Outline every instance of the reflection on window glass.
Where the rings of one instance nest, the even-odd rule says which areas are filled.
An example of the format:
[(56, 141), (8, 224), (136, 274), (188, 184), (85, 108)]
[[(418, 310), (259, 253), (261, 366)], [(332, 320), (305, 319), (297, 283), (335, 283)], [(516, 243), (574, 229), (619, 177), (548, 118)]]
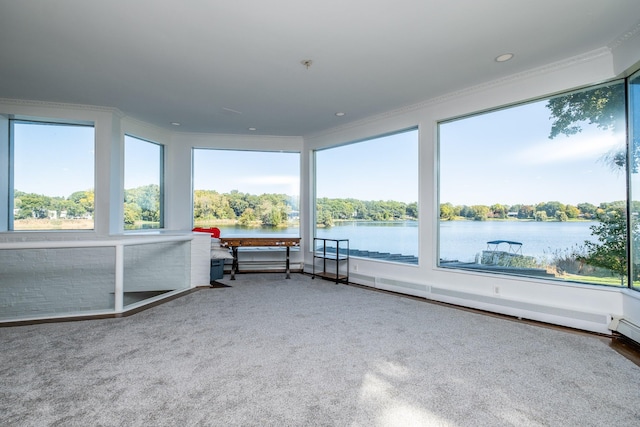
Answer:
[(146, 141), (130, 136), (125, 136), (125, 171), (124, 180), (125, 184), (124, 201), (124, 228), (128, 230), (139, 229), (154, 229), (163, 228), (163, 181), (162, 177), (163, 169), (163, 146), (158, 144)]
[(349, 239), (350, 256), (373, 258), (381, 260), (414, 264), (418, 264), (418, 129), (401, 132), (337, 147), (315, 151), (316, 192), (316, 237), (335, 239)]
[(631, 228), (633, 237), (631, 246), (632, 256), (632, 276), (634, 289), (640, 290), (640, 230), (638, 230), (638, 224), (640, 213), (640, 137), (640, 71), (629, 79), (629, 127), (630, 134), (629, 141), (631, 165), (629, 169), (630, 173), (631, 217)]
[(19, 121), (11, 122), (13, 141), (12, 155), (13, 189), (13, 207), (12, 230), (57, 230), (94, 229), (94, 128), (90, 126)]
[(624, 83), (619, 82), (540, 101), (444, 123), (439, 126), (440, 189), (439, 262), (440, 267), (461, 268), (616, 286), (626, 286), (627, 278), (625, 107)]
[(193, 149), (193, 203), (194, 227), (220, 227), (222, 237), (247, 235), (256, 236), (266, 234), (297, 237), (300, 235), (299, 226), (299, 197), (300, 153), (282, 152), (250, 151), (207, 149)]

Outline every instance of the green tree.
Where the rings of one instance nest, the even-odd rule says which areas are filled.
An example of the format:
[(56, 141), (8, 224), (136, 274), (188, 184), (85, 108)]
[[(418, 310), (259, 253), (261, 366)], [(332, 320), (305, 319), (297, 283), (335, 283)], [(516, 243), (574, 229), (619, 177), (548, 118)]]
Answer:
[(223, 195), (215, 191), (209, 190), (196, 190), (194, 193), (194, 218), (201, 220), (235, 218), (235, 213), (229, 205), (227, 198)]
[(141, 210), (141, 220), (145, 221), (156, 222), (160, 221), (160, 187), (156, 184), (150, 184), (131, 189), (125, 190), (125, 203), (137, 204)]
[(581, 203), (577, 205), (577, 207), (586, 219), (590, 219), (596, 216), (596, 212), (597, 208), (596, 206), (590, 203)]
[(490, 209), (493, 217), (503, 219), (507, 218), (507, 214), (509, 210), (509, 207), (505, 205), (499, 204), (495, 204), (490, 207)]
[(625, 130), (624, 106), (625, 102), (625, 90), (623, 82), (618, 84), (608, 85), (551, 98), (546, 105), (554, 119), (549, 136), (550, 140), (562, 134), (568, 136), (576, 134), (582, 131), (581, 124), (586, 122), (590, 124), (594, 124), (599, 128), (604, 130), (621, 131)]
[(478, 221), (483, 221), (487, 219), (489, 214), (490, 210), (488, 206), (480, 205), (475, 205), (470, 208), (473, 210), (473, 220)]
[(247, 199), (248, 194), (241, 193), (237, 190), (233, 190), (229, 193), (225, 195), (227, 199), (230, 207), (234, 212), (235, 217), (240, 217), (247, 209), (252, 208), (249, 203)]
[(440, 219), (443, 220), (451, 220), (455, 218), (455, 211), (453, 205), (450, 203), (445, 203), (440, 205)]
[(238, 221), (240, 225), (246, 226), (251, 225), (252, 222), (256, 221), (256, 217), (254, 209), (250, 208), (246, 208), (241, 214), (239, 217)]
[[(418, 218), (418, 206), (417, 202), (412, 202), (407, 205), (406, 209), (406, 213), (408, 217), (416, 219)], [(454, 210), (454, 215), (458, 215), (455, 212), (455, 208)]]
[(566, 205), (566, 209), (565, 212), (568, 218), (573, 219), (575, 219), (579, 217), (580, 213), (580, 211), (578, 207), (571, 205)]
[(25, 193), (16, 190), (14, 193), (14, 206), (19, 205), (20, 209), (14, 217), (15, 219), (38, 218), (40, 219), (47, 218), (48, 210), (52, 209), (52, 198), (47, 196), (33, 193)]
[(534, 218), (535, 213), (535, 209), (530, 205), (521, 205), (518, 210), (518, 218), (521, 219), (527, 219)]
[(335, 224), (334, 223), (333, 219), (330, 213), (326, 211), (323, 211), (318, 214), (318, 222), (324, 226), (327, 227), (331, 227)]
[(550, 201), (545, 203), (539, 203), (536, 207), (536, 211), (545, 211), (548, 218), (552, 218), (556, 217), (557, 212), (565, 212), (565, 205), (557, 201)]
[[(597, 242), (585, 241), (585, 245), (586, 254), (577, 258), (581, 261), (592, 266), (606, 268), (614, 274), (618, 275), (623, 286), (628, 271), (627, 262), (627, 224), (626, 211), (622, 207), (614, 210), (604, 213), (598, 215), (599, 224), (590, 227), (593, 236), (597, 238)], [(632, 221), (632, 234), (634, 241), (634, 246), (638, 244), (637, 221)]]
[(475, 216), (475, 212), (470, 206), (464, 205), (460, 208), (460, 216), (467, 218), (472, 218)]
[(534, 217), (535, 221), (547, 221), (548, 217), (546, 211), (542, 210), (535, 212)]
[(124, 223), (129, 226), (133, 226), (136, 222), (141, 220), (142, 210), (138, 204), (134, 203), (124, 203)]
[(275, 227), (280, 226), (286, 223), (288, 218), (288, 206), (276, 195), (262, 195), (262, 201), (259, 212), (260, 219), (263, 226)]
[(94, 210), (94, 203), (95, 197), (94, 190), (90, 189), (92, 190), (79, 191), (72, 193), (68, 198), (68, 200), (74, 203), (75, 207), (74, 213), (68, 215), (75, 216), (81, 216), (87, 213), (93, 216)]
[[(549, 110), (553, 119), (549, 136), (551, 140), (561, 135), (570, 136), (581, 132), (584, 124), (595, 124), (598, 128), (614, 132), (622, 132), (626, 130), (625, 106), (625, 83), (616, 83), (552, 98), (547, 102), (546, 106)], [(607, 154), (605, 158), (613, 168), (625, 168), (627, 158), (626, 147), (621, 147)], [(640, 142), (637, 138), (632, 144), (631, 156), (632, 154), (631, 171), (637, 174), (640, 157)]]

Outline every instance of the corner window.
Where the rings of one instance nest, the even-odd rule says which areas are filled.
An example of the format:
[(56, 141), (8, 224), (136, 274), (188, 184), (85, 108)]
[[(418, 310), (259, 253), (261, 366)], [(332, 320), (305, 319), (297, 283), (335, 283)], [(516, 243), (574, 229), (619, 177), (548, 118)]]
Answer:
[(566, 281), (615, 286), (627, 286), (627, 228), (625, 82), (616, 82), (546, 99), (439, 124), (439, 266), (504, 274), (512, 274)]
[(631, 234), (633, 238), (631, 241), (631, 277), (633, 289), (640, 290), (640, 230), (638, 226), (638, 221), (640, 221), (640, 156), (640, 72), (637, 72), (630, 77), (628, 83), (629, 105), (629, 159), (630, 192), (629, 192), (631, 201), (630, 206), (631, 217), (630, 226)]
[(125, 135), (124, 215), (124, 230), (153, 229), (163, 228), (163, 181), (164, 149), (162, 145)]
[(315, 156), (316, 196), (315, 235), (320, 238), (349, 239), (350, 255), (384, 261), (418, 264), (418, 132), (416, 128), (358, 142), (316, 151)]
[(16, 120), (10, 120), (10, 189), (14, 192), (10, 199), (9, 230), (86, 230), (94, 228), (94, 155), (95, 139), (93, 126)]
[(262, 235), (299, 236), (299, 200), (300, 154), (292, 152), (274, 152), (207, 149), (193, 149), (193, 222), (195, 227), (219, 227), (223, 237), (248, 235), (257, 236)]

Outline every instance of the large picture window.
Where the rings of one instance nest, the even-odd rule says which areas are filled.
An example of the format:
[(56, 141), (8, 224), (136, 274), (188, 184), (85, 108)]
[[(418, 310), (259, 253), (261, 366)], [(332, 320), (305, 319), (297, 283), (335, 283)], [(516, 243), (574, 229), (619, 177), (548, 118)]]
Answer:
[(439, 266), (616, 286), (627, 286), (626, 146), (625, 95), (624, 82), (616, 82), (551, 98), (447, 122), (439, 124)]
[(370, 258), (378, 260), (414, 264), (418, 264), (418, 129), (404, 131), (336, 147), (315, 151), (316, 198), (316, 238), (349, 239), (350, 256)]
[(248, 235), (255, 236), (260, 235), (299, 236), (299, 206), (300, 154), (292, 152), (275, 152), (208, 149), (193, 149), (193, 211), (195, 227), (219, 227), (223, 237)]
[(631, 230), (631, 234), (634, 238), (631, 241), (631, 254), (632, 284), (635, 289), (640, 290), (640, 242), (638, 224), (640, 217), (640, 111), (640, 72), (637, 72), (629, 78), (628, 88), (629, 100), (629, 147), (630, 151), (628, 157), (629, 158), (630, 190), (629, 192), (631, 200), (630, 206), (631, 218), (630, 226)]
[(73, 230), (94, 228), (94, 155), (95, 139), (93, 126), (16, 120), (10, 120), (11, 139), (10, 150), (10, 175), (12, 182), (11, 212), (9, 218), (9, 230)]
[(124, 217), (124, 228), (129, 230), (142, 229), (152, 229), (163, 228), (163, 181), (164, 149), (162, 145), (125, 135), (125, 171), (124, 180), (125, 184)]

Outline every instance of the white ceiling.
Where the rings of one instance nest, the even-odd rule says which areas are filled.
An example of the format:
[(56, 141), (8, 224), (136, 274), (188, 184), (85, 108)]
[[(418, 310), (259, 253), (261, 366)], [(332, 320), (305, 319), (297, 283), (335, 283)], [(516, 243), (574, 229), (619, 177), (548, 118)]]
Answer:
[[(607, 47), (640, 23), (640, 1), (636, 0), (181, 0), (177, 1), (141, 0), (0, 0), (0, 97), (112, 107), (142, 121), (179, 131), (248, 134), (253, 126), (257, 135), (308, 135), (363, 118), (422, 102), (434, 97)], [(509, 51), (516, 55), (510, 62), (496, 63), (494, 57)], [(308, 70), (300, 62), (309, 58), (314, 62)], [(170, 122), (181, 122), (180, 128), (172, 128)], [(345, 117), (336, 117), (335, 112), (346, 112)]]

